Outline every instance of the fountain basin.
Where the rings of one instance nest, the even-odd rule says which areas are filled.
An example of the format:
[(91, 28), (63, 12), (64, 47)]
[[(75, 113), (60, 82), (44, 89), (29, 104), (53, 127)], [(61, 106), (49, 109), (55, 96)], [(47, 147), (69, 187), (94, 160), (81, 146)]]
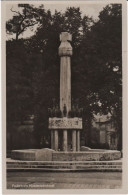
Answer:
[(116, 150), (112, 150), (96, 149), (91, 149), (87, 151), (81, 151), (77, 152), (67, 151), (68, 152), (60, 151), (55, 151), (51, 149), (47, 148), (43, 148), (45, 149), (35, 149), (17, 150), (13, 150), (11, 154), (11, 158), (17, 160), (35, 161), (102, 161), (117, 160), (121, 158), (121, 152)]
[(121, 158), (121, 154), (120, 151), (110, 150), (103, 150), (93, 149), (88, 151), (72, 152), (54, 152), (52, 157), (53, 159), (53, 161), (103, 161), (108, 160), (106, 161), (111, 160), (117, 160)]

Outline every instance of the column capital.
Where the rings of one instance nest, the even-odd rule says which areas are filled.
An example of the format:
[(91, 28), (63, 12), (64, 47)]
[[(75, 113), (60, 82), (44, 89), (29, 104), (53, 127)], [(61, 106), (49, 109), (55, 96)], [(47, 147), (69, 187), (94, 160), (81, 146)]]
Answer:
[(62, 32), (60, 35), (60, 41), (63, 42), (68, 41), (72, 41), (72, 35), (70, 33), (66, 32)]
[(61, 43), (59, 49), (59, 56), (72, 56), (72, 47), (70, 43), (68, 42), (71, 41), (72, 41), (72, 35), (67, 32), (62, 32), (60, 35), (60, 39)]

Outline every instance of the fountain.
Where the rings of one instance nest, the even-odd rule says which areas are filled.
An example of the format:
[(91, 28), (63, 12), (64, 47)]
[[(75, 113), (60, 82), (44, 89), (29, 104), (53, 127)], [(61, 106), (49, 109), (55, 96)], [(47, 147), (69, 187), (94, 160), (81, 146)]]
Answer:
[[(72, 36), (67, 32), (62, 32), (60, 35), (60, 39), (61, 43), (59, 48), (60, 64), (60, 105), (57, 112), (58, 114), (53, 115), (53, 112), (50, 112), (49, 123), (48, 129), (51, 134), (51, 149), (47, 148), (39, 149), (35, 149), (13, 150), (11, 158), (16, 160), (25, 161), (39, 161), (52, 163), (57, 162), (63, 162), (65, 161), (77, 163), (91, 161), (89, 162), (95, 161), (99, 162), (100, 161), (111, 161), (120, 159), (121, 155), (120, 151), (112, 150), (96, 149), (92, 149), (85, 147), (80, 148), (80, 133), (83, 129), (82, 114), (82, 109), (80, 108), (78, 113), (75, 115), (72, 108), (71, 101), (71, 64), (72, 48), (69, 41), (72, 41)], [(59, 144), (60, 136), (60, 132), (63, 137), (61, 144), (63, 149), (60, 151)], [(70, 133), (71, 136), (70, 143), (69, 143), (68, 139)]]

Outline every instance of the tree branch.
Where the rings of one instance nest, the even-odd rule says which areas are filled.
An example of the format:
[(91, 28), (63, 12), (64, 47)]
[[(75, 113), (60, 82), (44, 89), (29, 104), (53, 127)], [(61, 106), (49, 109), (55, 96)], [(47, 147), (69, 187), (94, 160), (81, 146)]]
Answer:
[(19, 14), (23, 19), (23, 17), (20, 12), (18, 12), (11, 9), (13, 8), (9, 9), (13, 12)]
[(33, 26), (39, 22), (34, 22), (36, 23), (26, 25), (20, 32), (19, 30), (18, 37), (23, 31), (24, 33), (24, 30), (28, 27)]

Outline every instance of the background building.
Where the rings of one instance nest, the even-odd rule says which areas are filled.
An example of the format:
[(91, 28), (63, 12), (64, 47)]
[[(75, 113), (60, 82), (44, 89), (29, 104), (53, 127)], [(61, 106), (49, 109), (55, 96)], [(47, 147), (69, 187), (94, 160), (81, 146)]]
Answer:
[(111, 118), (111, 114), (109, 113), (106, 115), (99, 115), (101, 114), (94, 115), (94, 118), (92, 122), (91, 135), (91, 143), (92, 145), (96, 145), (100, 147), (101, 148), (107, 147), (109, 149), (117, 149), (118, 143), (118, 138), (116, 130), (114, 126), (114, 123)]

